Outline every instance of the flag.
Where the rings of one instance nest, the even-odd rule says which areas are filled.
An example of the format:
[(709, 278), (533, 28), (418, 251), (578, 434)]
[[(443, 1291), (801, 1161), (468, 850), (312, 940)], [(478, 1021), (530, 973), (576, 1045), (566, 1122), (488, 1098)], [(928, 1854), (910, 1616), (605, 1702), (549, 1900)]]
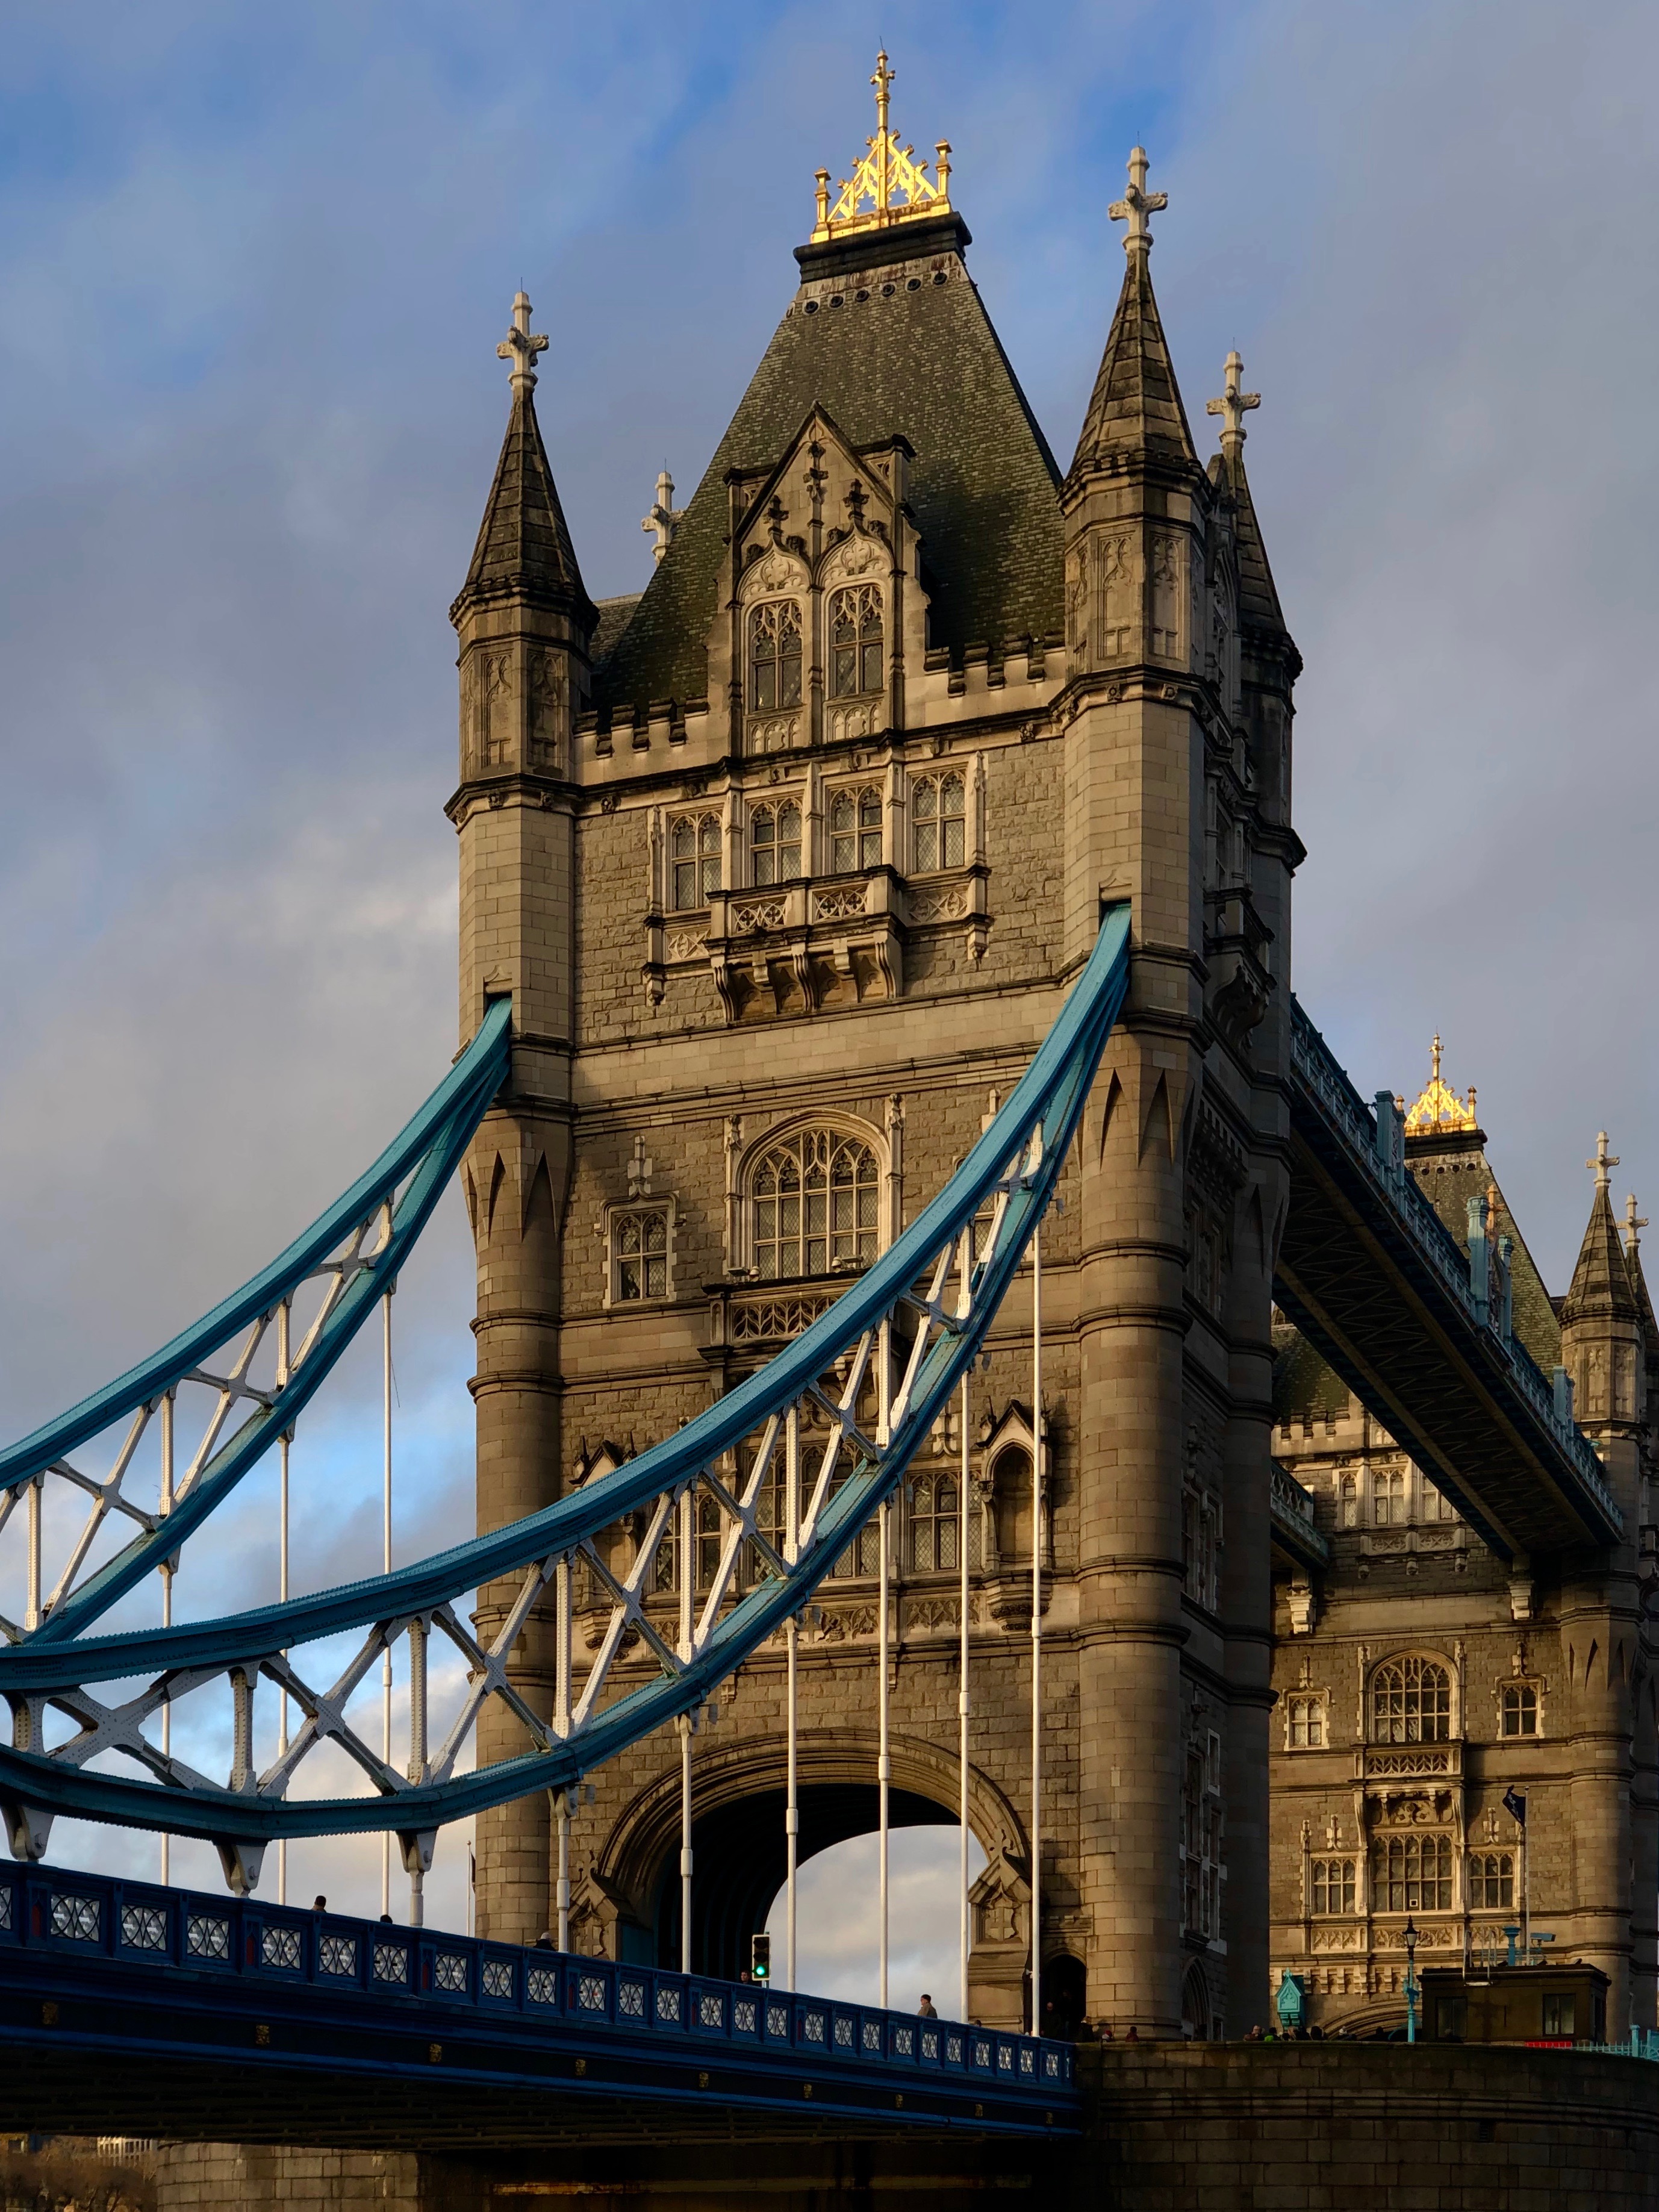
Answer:
[(1511, 1785), (1506, 1791), (1502, 1801), (1503, 1806), (1524, 1832), (1526, 1822), (1527, 1798)]

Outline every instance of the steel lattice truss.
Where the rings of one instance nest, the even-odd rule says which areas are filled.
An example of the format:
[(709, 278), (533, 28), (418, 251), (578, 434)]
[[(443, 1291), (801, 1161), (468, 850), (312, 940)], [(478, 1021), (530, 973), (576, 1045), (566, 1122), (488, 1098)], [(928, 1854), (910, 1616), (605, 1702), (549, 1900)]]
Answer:
[[(899, 1482), (970, 1365), (1048, 1204), (1127, 984), (1128, 908), (1112, 907), (1084, 973), (1024, 1077), (949, 1183), (880, 1259), (792, 1345), (678, 1433), (532, 1516), (405, 1570), (216, 1621), (124, 1635), (79, 1632), (178, 1542), (181, 1516), (197, 1526), (290, 1415), (336, 1333), (354, 1328), (395, 1270), (418, 1228), (453, 1164), (505, 1072), (504, 1008), (425, 1112), (448, 1096), (443, 1143), (432, 1135), (385, 1242), (368, 1247), (367, 1224), (386, 1213), (398, 1147), (274, 1268), (155, 1360), (0, 1460), (0, 1480), (14, 1495), (129, 1405), (133, 1419), (201, 1367), (206, 1344), (258, 1329), (328, 1252), (342, 1285), (283, 1391), (259, 1397), (229, 1443), (214, 1445), (238, 1399), (237, 1367), (212, 1370), (223, 1412), (164, 1522), (152, 1516), (120, 1557), (0, 1650), (0, 1689), (14, 1711), (14, 1747), (0, 1750), (0, 1790), (15, 1850), (38, 1856), (57, 1813), (214, 1839), (237, 1887), (252, 1883), (264, 1844), (277, 1838), (393, 1830), (411, 1864), (424, 1863), (438, 1826), (541, 1789), (562, 1789), (662, 1724), (691, 1717), (715, 1687), (801, 1608)], [(207, 1688), (230, 1700), (232, 1754), (223, 1785), (162, 1752), (153, 1723), (168, 1703)], [(351, 1723), (347, 1705), (386, 1652), (405, 1644), (410, 1718), (408, 1764), (397, 1767)], [(533, 1610), (551, 1621), (556, 1663), (552, 1714), (533, 1711), (508, 1677), (509, 1659)], [(521, 1756), (465, 1771), (478, 1714), (492, 1698), (514, 1712), (531, 1745)], [(343, 1750), (367, 1780), (361, 1795), (294, 1798), (294, 1777), (324, 1744)], [(288, 1694), (302, 1717), (287, 1747), (261, 1769), (254, 1758), (256, 1691), (262, 1681)], [(434, 1636), (459, 1656), (465, 1683), (440, 1738), (430, 1724), (429, 1651)], [(486, 1647), (459, 1609), (483, 1585), (507, 1594), (503, 1620)], [(324, 1678), (295, 1655), (345, 1637), (350, 1655)], [(48, 1749), (42, 1723), (50, 1709), (79, 1731)], [(92, 1768), (108, 1752), (137, 1764), (148, 1779)], [(100, 1495), (123, 1510), (120, 1457)]]

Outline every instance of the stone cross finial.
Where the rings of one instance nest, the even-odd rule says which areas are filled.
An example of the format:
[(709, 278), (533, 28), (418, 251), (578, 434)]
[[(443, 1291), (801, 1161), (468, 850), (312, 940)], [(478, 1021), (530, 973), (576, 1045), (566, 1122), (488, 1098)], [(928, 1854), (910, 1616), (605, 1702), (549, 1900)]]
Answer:
[(675, 486), (672, 477), (665, 467), (657, 478), (653, 506), (641, 522), (641, 530), (657, 533), (653, 556), (655, 562), (660, 562), (673, 538), (679, 523), (683, 519), (683, 512), (674, 508), (672, 502)]
[(1223, 417), (1222, 440), (1224, 447), (1230, 438), (1242, 442), (1245, 436), (1243, 418), (1245, 412), (1260, 407), (1261, 395), (1241, 391), (1242, 357), (1236, 349), (1230, 352), (1225, 360), (1224, 395), (1206, 400), (1206, 414)]
[(1646, 1218), (1639, 1216), (1637, 1210), (1638, 1201), (1633, 1193), (1627, 1195), (1626, 1218), (1627, 1253), (1633, 1261), (1639, 1252), (1639, 1231), (1650, 1224)]
[(1586, 1168), (1595, 1171), (1597, 1190), (1607, 1189), (1610, 1184), (1610, 1167), (1621, 1164), (1619, 1156), (1609, 1154), (1607, 1132), (1598, 1132), (1595, 1158), (1585, 1161)]
[(513, 311), (513, 326), (496, 349), (498, 357), (512, 362), (511, 380), (514, 392), (532, 390), (537, 381), (534, 368), (535, 358), (549, 346), (546, 334), (532, 334), (529, 327), (531, 304), (527, 294), (521, 289), (515, 295)]
[(1124, 198), (1109, 207), (1109, 220), (1126, 222), (1127, 229), (1124, 243), (1126, 253), (1149, 250), (1153, 240), (1146, 218), (1151, 213), (1166, 209), (1169, 197), (1164, 191), (1147, 195), (1145, 187), (1149, 165), (1146, 149), (1137, 146), (1132, 149), (1127, 166), (1130, 181)]

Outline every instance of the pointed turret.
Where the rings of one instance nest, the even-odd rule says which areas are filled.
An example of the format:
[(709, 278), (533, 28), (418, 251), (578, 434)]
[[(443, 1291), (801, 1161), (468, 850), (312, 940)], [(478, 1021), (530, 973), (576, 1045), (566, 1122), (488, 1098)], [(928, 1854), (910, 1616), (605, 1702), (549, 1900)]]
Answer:
[(1111, 218), (1128, 224), (1124, 243), (1127, 262), (1123, 283), (1070, 473), (1073, 477), (1126, 450), (1155, 451), (1194, 464), (1196, 456), (1149, 275), (1152, 235), (1146, 216), (1167, 206), (1167, 194), (1145, 192), (1149, 157), (1137, 146), (1128, 159), (1130, 182), (1124, 198), (1109, 210)]
[(1596, 1158), (1586, 1164), (1595, 1170), (1596, 1180), (1591, 1212), (1561, 1316), (1564, 1328), (1594, 1322), (1633, 1322), (1639, 1318), (1639, 1310), (1610, 1199), (1610, 1167), (1619, 1164), (1618, 1157), (1608, 1153), (1607, 1133), (1598, 1134)]
[(591, 630), (595, 616), (583, 582), (538, 422), (534, 401), (534, 358), (548, 346), (547, 337), (529, 331), (530, 302), (522, 290), (514, 297), (513, 328), (496, 352), (514, 363), (509, 421), (465, 582), (450, 612), (455, 623), (481, 603), (510, 599), (575, 616)]
[[(562, 1220), (571, 1170), (570, 1040), (575, 1033), (574, 719), (587, 702), (595, 611), (584, 587), (536, 417), (534, 362), (548, 339), (530, 331), (530, 301), (520, 291), (499, 356), (511, 365), (509, 422), (465, 583), (450, 612), (459, 638), (461, 783), (447, 807), (460, 842), (461, 1037), (469, 1038), (493, 996), (512, 996), (513, 1066), (501, 1097), (479, 1127), (461, 1174), (479, 1261), (477, 1336), (477, 1527), (488, 1530), (538, 1510), (556, 1497), (562, 1466), (559, 1341)], [(532, 1797), (479, 1816), (479, 1931), (505, 1942), (528, 1942), (546, 1924), (552, 1875), (546, 1802)], [(545, 1714), (554, 1669), (550, 1626), (532, 1613), (508, 1665), (515, 1693)], [(480, 1719), (479, 1763), (514, 1755), (526, 1741), (518, 1722)], [(480, 1589), (476, 1619), (491, 1639), (507, 1618), (514, 1592), (499, 1583)]]
[(1243, 414), (1260, 406), (1261, 394), (1242, 391), (1242, 357), (1235, 349), (1225, 359), (1224, 394), (1206, 401), (1206, 413), (1222, 417), (1221, 453), (1212, 471), (1212, 481), (1232, 501), (1235, 545), (1238, 574), (1238, 611), (1242, 626), (1288, 634), (1249, 489), (1243, 459)]
[[(1603, 1131), (1598, 1136), (1595, 1158), (1585, 1164), (1595, 1172), (1595, 1186), (1590, 1214), (1570, 1287), (1561, 1308), (1562, 1359), (1574, 1380), (1576, 1415), (1583, 1426), (1601, 1438), (1604, 1451), (1613, 1436), (1631, 1437), (1640, 1417), (1645, 1357), (1640, 1308), (1611, 1205), (1609, 1170), (1619, 1163)], [(1634, 1503), (1633, 1486), (1628, 1500), (1620, 1495), (1621, 1504)]]

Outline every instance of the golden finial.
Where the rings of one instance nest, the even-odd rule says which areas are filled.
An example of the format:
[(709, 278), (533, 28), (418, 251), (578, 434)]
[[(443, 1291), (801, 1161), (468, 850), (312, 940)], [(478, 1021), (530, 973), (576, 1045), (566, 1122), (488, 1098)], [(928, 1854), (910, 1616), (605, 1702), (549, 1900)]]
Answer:
[(849, 179), (840, 181), (833, 206), (830, 203), (828, 170), (817, 171), (816, 222), (811, 241), (817, 244), (836, 237), (884, 228), (912, 219), (951, 213), (949, 191), (951, 145), (946, 140), (937, 143), (937, 178), (929, 179), (925, 166), (914, 161), (914, 147), (902, 146), (890, 125), (890, 88), (896, 76), (883, 50), (871, 81), (876, 90), (878, 130)]
[(1437, 1033), (1432, 1040), (1431, 1075), (1429, 1082), (1406, 1115), (1405, 1129), (1407, 1135), (1467, 1133), (1476, 1130), (1475, 1091), (1472, 1085), (1466, 1104), (1441, 1080), (1442, 1042)]

